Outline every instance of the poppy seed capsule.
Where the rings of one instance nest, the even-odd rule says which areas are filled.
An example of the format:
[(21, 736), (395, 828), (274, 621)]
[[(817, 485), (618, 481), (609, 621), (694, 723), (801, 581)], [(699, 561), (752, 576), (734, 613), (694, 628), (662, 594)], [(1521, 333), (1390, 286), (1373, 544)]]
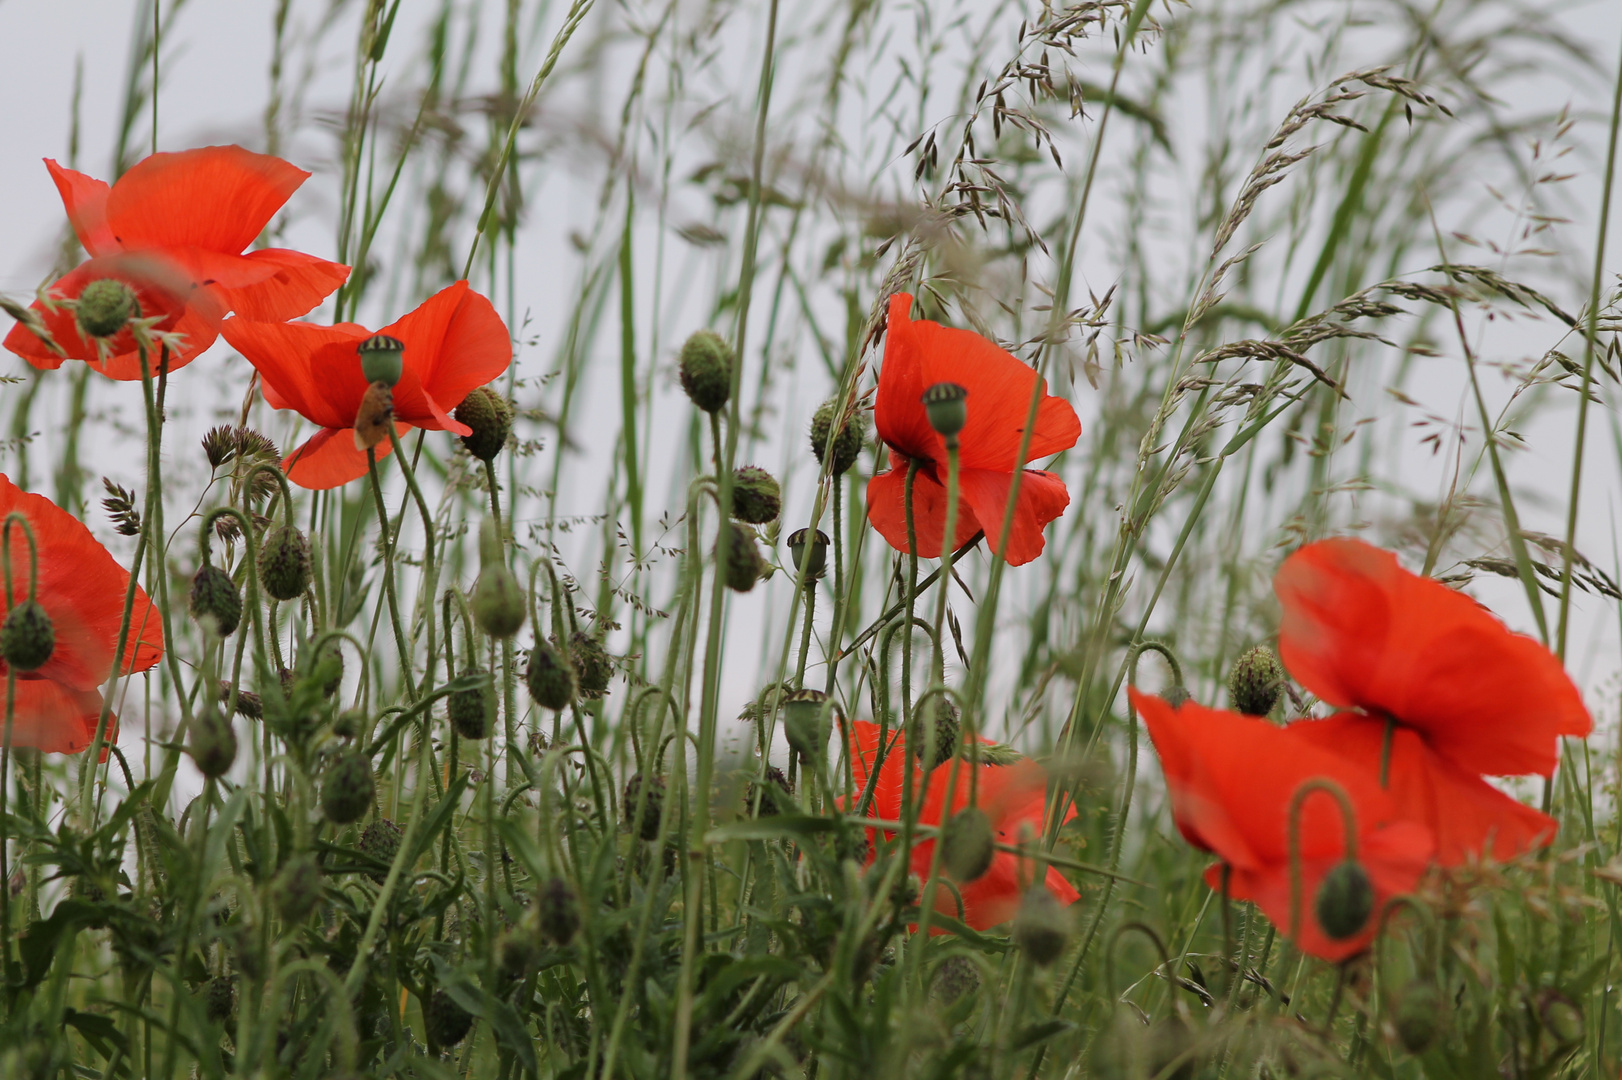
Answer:
[(406, 345), (398, 339), (384, 334), (376, 334), (358, 343), (357, 349), (360, 359), (362, 374), (368, 383), (380, 383), (389, 388), (395, 387), (403, 373), (403, 353)]
[(289, 923), (303, 923), (314, 911), (322, 896), (322, 873), (316, 862), (308, 856), (296, 856), (285, 864), (272, 883), (272, 898), (281, 917)]
[(749, 592), (767, 571), (767, 565), (751, 533), (729, 521), (723, 525), (721, 540), (725, 554), (722, 567), (725, 585), (736, 592)]
[(921, 396), (928, 420), (932, 428), (952, 445), (967, 422), (967, 390), (959, 384), (942, 382), (928, 387)]
[(188, 733), (188, 749), (198, 769), (206, 777), (217, 779), (229, 770), (238, 753), (238, 741), (231, 723), (211, 706), (203, 709), (194, 717)]
[(433, 992), (424, 1009), (425, 1024), (430, 1046), (439, 1049), (457, 1045), (468, 1035), (473, 1023), (473, 1016), (455, 1002), (445, 990), (439, 989)]
[(267, 593), (276, 600), (285, 602), (295, 600), (305, 592), (311, 581), (311, 558), (309, 541), (295, 525), (280, 525), (268, 530), (261, 544), (257, 561), (257, 566), (261, 583)]
[(568, 654), (576, 675), (577, 686), (581, 697), (591, 701), (606, 696), (614, 671), (613, 661), (600, 639), (595, 635), (579, 631), (571, 635)]
[(543, 938), (555, 945), (562, 946), (569, 944), (578, 932), (580, 921), (577, 896), (567, 881), (560, 877), (554, 877), (547, 880), (539, 889), (537, 901), (537, 922)]
[(526, 682), (532, 698), (541, 707), (558, 711), (568, 707), (576, 698), (576, 676), (572, 665), (555, 646), (538, 638), (531, 651), (526, 671)]
[(463, 444), (474, 458), (487, 462), (492, 461), (507, 445), (514, 422), (514, 408), (507, 398), (484, 386), (471, 391), (453, 413), (454, 418), (471, 429), (471, 433), (460, 437)]
[(372, 805), (374, 795), (372, 766), (368, 758), (357, 749), (344, 749), (337, 754), (327, 769), (321, 792), (322, 809), (328, 820), (340, 825), (358, 821)]
[[(626, 823), (632, 833), (647, 841), (657, 840), (665, 792), (665, 782), (663, 777), (655, 775), (645, 784), (643, 774), (638, 772), (629, 779), (624, 790), (624, 809)], [(645, 802), (639, 815), (639, 804), (644, 801), (644, 788), (646, 789)]]
[(488, 679), (488, 673), (476, 667), (463, 674), (484, 676), (484, 680), (477, 688), (453, 691), (447, 698), (447, 714), (453, 728), (460, 737), (472, 740), (484, 739), (489, 734), (494, 702), (493, 688)]
[(827, 465), (830, 474), (835, 477), (841, 476), (854, 466), (860, 455), (864, 434), (859, 420), (853, 417), (839, 427), (837, 434), (832, 431), (841, 403), (837, 397), (825, 402), (814, 411), (810, 427), (810, 439), (813, 451), (819, 465)]
[(751, 524), (762, 525), (775, 520), (780, 515), (782, 503), (780, 487), (776, 479), (767, 471), (755, 466), (743, 466), (734, 471), (732, 497), (732, 514), (735, 519)]
[(821, 754), (826, 748), (829, 735), (831, 715), (834, 707), (831, 698), (823, 692), (808, 688), (794, 691), (782, 699), (784, 737), (791, 747), (804, 758), (811, 758)]
[(1419, 979), (1410, 983), (1400, 993), (1392, 1010), (1392, 1020), (1399, 1042), (1409, 1054), (1421, 1054), (1432, 1045), (1440, 1029), (1441, 999), (1435, 985), (1427, 979)]
[(723, 408), (730, 398), (734, 359), (731, 347), (721, 336), (710, 330), (700, 330), (691, 335), (682, 347), (679, 360), (679, 377), (684, 392), (697, 407), (712, 414)]
[(43, 666), (54, 652), (55, 638), (54, 625), (44, 607), (37, 600), (29, 599), (13, 606), (0, 624), (0, 658), (18, 672), (31, 672)]
[(189, 602), (190, 612), (194, 619), (220, 637), (229, 637), (239, 625), (242, 611), (242, 598), (235, 583), (227, 572), (206, 562), (196, 573), (192, 583)]
[(380, 864), (382, 868), (367, 870), (367, 876), (380, 885), (386, 883), (388, 872), (400, 850), (403, 834), (403, 828), (387, 818), (377, 818), (363, 830), (358, 842), (358, 849), (371, 860)]
[(1270, 715), (1282, 696), (1286, 675), (1282, 665), (1271, 649), (1264, 645), (1259, 645), (1242, 654), (1235, 663), (1230, 673), (1228, 684), (1231, 706), (1235, 711), (1248, 715), (1264, 717)]
[(1337, 941), (1342, 941), (1357, 935), (1367, 923), (1374, 907), (1374, 894), (1372, 884), (1366, 870), (1355, 859), (1346, 859), (1331, 869), (1320, 884), (1315, 902), (1315, 911), (1319, 923), (1328, 937)]
[(826, 555), (829, 542), (828, 537), (819, 530), (799, 529), (788, 536), (787, 543), (793, 564), (797, 572), (803, 571), (804, 580), (808, 585), (820, 579), (826, 571)]
[(1015, 943), (1038, 967), (1046, 967), (1059, 958), (1068, 942), (1070, 931), (1070, 920), (1065, 910), (1054, 896), (1043, 886), (1037, 885), (1027, 890), (1013, 922), (1012, 936)]
[(976, 806), (970, 806), (953, 815), (948, 821), (941, 834), (941, 862), (948, 875), (956, 881), (966, 883), (975, 881), (984, 876), (992, 864), (995, 854), (994, 839), (991, 821), (985, 811)]
[(90, 338), (107, 338), (119, 333), (133, 319), (139, 317), (140, 309), (135, 293), (126, 282), (115, 279), (105, 278), (90, 282), (82, 290), (75, 306), (75, 319), (81, 333)]

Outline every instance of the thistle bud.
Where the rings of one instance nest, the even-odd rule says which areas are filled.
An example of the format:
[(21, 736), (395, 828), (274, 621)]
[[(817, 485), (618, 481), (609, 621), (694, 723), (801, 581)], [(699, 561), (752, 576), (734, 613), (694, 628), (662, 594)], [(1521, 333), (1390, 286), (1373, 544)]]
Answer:
[(829, 541), (827, 536), (819, 530), (799, 529), (788, 536), (787, 543), (793, 564), (797, 573), (803, 569), (804, 580), (808, 584), (818, 581), (824, 574), (826, 569), (826, 557)]
[(437, 1050), (457, 1045), (468, 1035), (473, 1023), (473, 1016), (455, 1002), (445, 990), (437, 989), (430, 996), (424, 1008), (425, 1025), (430, 1047)]
[(782, 706), (784, 735), (790, 746), (805, 759), (814, 758), (825, 751), (830, 731), (831, 717), (835, 706), (828, 694), (812, 689), (799, 689), (784, 697)]
[(936, 967), (930, 986), (930, 996), (949, 1006), (978, 989), (981, 983), (979, 970), (974, 963), (965, 956), (953, 955), (944, 960)]
[(721, 540), (724, 556), (721, 569), (727, 587), (738, 592), (749, 592), (765, 574), (768, 568), (752, 534), (740, 526), (729, 522), (723, 524)]
[(199, 624), (221, 637), (229, 637), (241, 623), (242, 599), (236, 584), (227, 572), (206, 562), (195, 574), (190, 591), (190, 613)]
[(1012, 936), (1015, 943), (1038, 967), (1046, 967), (1058, 959), (1067, 945), (1071, 929), (1069, 916), (1056, 898), (1043, 885), (1036, 885), (1026, 891), (1013, 922)]
[(1548, 990), (1539, 996), (1537, 1007), (1538, 1019), (1556, 1045), (1562, 1047), (1571, 1046), (1581, 1041), (1585, 1034), (1585, 1023), (1582, 1011), (1571, 999), (1555, 990)]
[(364, 453), (387, 441), (393, 429), (394, 407), (392, 390), (388, 384), (381, 382), (372, 382), (364, 393), (352, 426), (355, 448)]
[(696, 406), (709, 413), (716, 413), (726, 405), (730, 396), (734, 359), (731, 347), (720, 335), (708, 330), (700, 330), (689, 337), (682, 348), (679, 360), (679, 375), (683, 390)]
[(19, 672), (32, 672), (48, 662), (54, 651), (55, 633), (52, 621), (45, 609), (37, 600), (29, 599), (13, 606), (0, 624), (0, 658)]
[(588, 700), (596, 700), (606, 695), (614, 672), (613, 661), (599, 637), (578, 630), (571, 636), (568, 652), (569, 658), (575, 672), (577, 688), (581, 697)]
[(964, 883), (973, 882), (984, 876), (991, 866), (995, 855), (993, 830), (989, 816), (977, 806), (970, 806), (954, 814), (947, 822), (941, 833), (941, 862), (948, 875), (956, 881)]
[[(958, 748), (961, 727), (959, 710), (951, 698), (943, 694), (935, 694), (915, 711), (907, 739), (909, 749), (926, 768), (933, 768), (949, 760)], [(930, 750), (932, 735), (933, 757), (925, 762), (925, 756)]]
[(557, 648), (544, 640), (537, 639), (531, 651), (526, 671), (526, 682), (532, 698), (541, 707), (557, 711), (568, 707), (576, 698), (576, 677), (573, 667)]
[(322, 809), (327, 819), (338, 825), (348, 824), (360, 820), (371, 807), (374, 796), (372, 767), (369, 758), (359, 750), (346, 748), (338, 753), (327, 768), (321, 792)]
[(116, 279), (106, 278), (90, 282), (82, 290), (75, 306), (75, 315), (78, 328), (84, 336), (92, 338), (106, 338), (115, 335), (125, 328), (132, 319), (139, 317), (140, 309), (135, 293), (127, 283)]
[(775, 766), (768, 766), (764, 781), (750, 784), (746, 798), (746, 807), (758, 817), (770, 817), (782, 814), (789, 808), (792, 787), (783, 771)]
[(1315, 911), (1319, 923), (1328, 937), (1337, 941), (1345, 940), (1358, 934), (1366, 925), (1373, 911), (1374, 903), (1373, 886), (1365, 869), (1355, 859), (1346, 859), (1331, 869), (1320, 884), (1315, 902)]
[(942, 382), (932, 385), (925, 390), (921, 397), (931, 427), (952, 445), (967, 422), (967, 390), (959, 384)]
[(361, 853), (382, 867), (366, 871), (368, 876), (379, 885), (385, 884), (389, 870), (400, 850), (403, 836), (403, 828), (391, 820), (384, 818), (377, 818), (367, 825), (359, 838), (358, 847)]
[(322, 898), (322, 873), (317, 863), (309, 856), (296, 856), (285, 864), (272, 883), (272, 899), (282, 918), (289, 923), (296, 924), (304, 922), (314, 911)]
[(482, 631), (491, 637), (506, 639), (515, 635), (522, 626), (527, 616), (525, 591), (503, 557), (498, 522), (487, 518), (482, 525), (480, 538), (481, 570), (472, 593), (470, 605), (474, 619)]
[(569, 944), (578, 932), (580, 921), (578, 899), (572, 887), (562, 877), (553, 877), (544, 882), (538, 891), (537, 906), (537, 921), (543, 938), (555, 945), (562, 946)]
[(749, 524), (762, 525), (775, 520), (781, 513), (782, 504), (780, 487), (776, 479), (767, 471), (755, 466), (744, 466), (735, 470), (733, 480), (732, 501), (732, 517)]
[(507, 445), (514, 424), (514, 407), (508, 399), (485, 386), (472, 390), (454, 412), (454, 418), (471, 429), (471, 433), (460, 437), (463, 444), (474, 458), (487, 462), (492, 461)]
[(285, 602), (294, 600), (303, 595), (310, 584), (312, 575), (310, 545), (304, 534), (294, 525), (280, 525), (267, 530), (259, 550), (257, 564), (260, 581), (266, 592), (276, 600)]
[(495, 703), (493, 686), (489, 680), (489, 673), (481, 669), (471, 669), (462, 674), (482, 676), (483, 680), (477, 688), (453, 691), (447, 698), (447, 712), (451, 725), (460, 737), (472, 740), (479, 740), (489, 736)]
[(1235, 663), (1230, 673), (1228, 684), (1231, 707), (1242, 714), (1264, 717), (1270, 715), (1282, 696), (1286, 675), (1282, 665), (1271, 649), (1264, 645), (1259, 645), (1242, 654)]
[(392, 388), (398, 383), (403, 373), (403, 354), (406, 346), (399, 339), (383, 334), (376, 334), (358, 343), (357, 350), (360, 358), (362, 375), (370, 384), (382, 383), (386, 388)]
[(863, 427), (859, 419), (854, 416), (841, 425), (835, 434), (834, 424), (839, 415), (840, 402), (837, 397), (825, 402), (814, 411), (810, 427), (810, 439), (813, 451), (819, 465), (827, 465), (829, 473), (837, 478), (854, 466), (860, 455), (864, 436)]
[(1429, 979), (1417, 979), (1407, 985), (1399, 994), (1391, 1012), (1393, 1025), (1399, 1041), (1405, 1050), (1411, 1054), (1421, 1054), (1433, 1044), (1440, 1029), (1442, 1001), (1435, 985)]
[(224, 1023), (229, 1020), (235, 1010), (236, 1000), (235, 980), (229, 976), (221, 975), (210, 980), (205, 989), (204, 998), (207, 1019), (212, 1023)]
[(188, 735), (188, 749), (198, 769), (204, 776), (217, 779), (225, 774), (234, 762), (238, 752), (238, 741), (232, 724), (210, 702), (193, 718)]
[[(629, 779), (624, 790), (624, 809), (626, 824), (632, 833), (647, 841), (658, 839), (659, 823), (665, 796), (665, 782), (662, 776), (655, 775), (645, 781), (644, 774), (637, 772)], [(645, 806), (638, 807), (645, 797)]]

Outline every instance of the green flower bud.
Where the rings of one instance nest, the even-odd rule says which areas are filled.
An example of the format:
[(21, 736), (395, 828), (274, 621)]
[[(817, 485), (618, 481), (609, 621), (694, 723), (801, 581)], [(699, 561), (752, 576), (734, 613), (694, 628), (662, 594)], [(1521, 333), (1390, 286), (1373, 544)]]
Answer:
[(828, 537), (819, 530), (799, 529), (788, 535), (787, 543), (795, 571), (800, 572), (803, 564), (803, 578), (808, 585), (817, 581), (824, 575), (826, 568), (826, 558), (829, 541)]
[(495, 703), (494, 688), (488, 677), (488, 673), (479, 668), (466, 671), (463, 675), (477, 675), (486, 677), (476, 689), (452, 691), (447, 700), (447, 714), (452, 726), (460, 737), (472, 740), (482, 739), (489, 736)]
[(322, 696), (331, 698), (341, 688), (344, 671), (344, 660), (338, 638), (326, 637), (318, 648), (302, 650), (299, 660), (299, 677), (319, 680)]
[(504, 396), (486, 387), (480, 387), (470, 392), (454, 412), (454, 418), (471, 429), (471, 434), (460, 437), (462, 442), (472, 456), (482, 461), (491, 461), (506, 447), (513, 427), (515, 413), (512, 403)]
[(368, 757), (358, 749), (347, 748), (338, 752), (327, 768), (321, 792), (322, 809), (327, 819), (338, 825), (348, 824), (360, 820), (372, 806), (374, 795), (372, 766)]
[[(960, 713), (954, 701), (944, 694), (935, 694), (916, 710), (907, 735), (908, 748), (919, 761), (928, 768), (933, 768), (949, 760), (958, 749), (960, 733)], [(931, 734), (933, 739), (933, 757), (926, 762), (925, 755), (930, 750)], [(923, 725), (932, 722), (932, 729)]]
[[(746, 810), (754, 812), (758, 818), (778, 816), (792, 807), (792, 787), (783, 771), (775, 766), (768, 766), (764, 781), (750, 784), (746, 798)], [(758, 798), (758, 810), (754, 809)]]
[(734, 356), (731, 348), (721, 336), (709, 330), (700, 330), (691, 335), (682, 348), (679, 360), (679, 375), (683, 390), (696, 406), (709, 413), (716, 413), (726, 405), (730, 396)]
[(1539, 996), (1537, 1011), (1540, 1022), (1557, 1046), (1568, 1047), (1581, 1042), (1585, 1034), (1585, 1021), (1581, 1008), (1559, 991), (1548, 990)]
[(1038, 967), (1046, 967), (1059, 958), (1068, 943), (1071, 929), (1071, 919), (1059, 902), (1044, 886), (1039, 884), (1026, 891), (1013, 922), (1012, 936), (1015, 943)]
[(312, 576), (310, 546), (306, 537), (297, 527), (290, 525), (270, 527), (263, 538), (258, 555), (257, 566), (261, 584), (269, 595), (279, 601), (292, 601), (302, 596), (310, 584)]
[(537, 901), (537, 921), (543, 938), (558, 946), (567, 945), (573, 940), (580, 926), (580, 917), (578, 899), (572, 887), (562, 877), (553, 877), (544, 882), (539, 890)]
[(606, 695), (614, 672), (613, 663), (600, 638), (578, 630), (571, 636), (568, 654), (576, 675), (577, 688), (581, 697), (588, 700), (596, 700)]
[(368, 877), (381, 886), (385, 883), (389, 870), (400, 850), (404, 831), (402, 827), (387, 818), (377, 818), (367, 825), (359, 838), (358, 845), (359, 852), (380, 866), (367, 872)]
[(790, 746), (805, 759), (815, 758), (826, 750), (832, 717), (836, 707), (828, 694), (808, 688), (794, 691), (784, 698), (782, 708), (784, 735)]
[(527, 615), (525, 591), (503, 557), (498, 524), (490, 518), (482, 524), (480, 538), (481, 570), (472, 593), (470, 605), (474, 619), (482, 631), (492, 637), (506, 639), (515, 635), (524, 623)]
[[(827, 465), (831, 476), (838, 477), (850, 470), (859, 459), (864, 439), (863, 426), (858, 416), (854, 416), (839, 428), (836, 435), (833, 430), (840, 403), (837, 397), (825, 402), (814, 412), (810, 428), (810, 440), (818, 465)], [(831, 463), (826, 459), (831, 450)]]
[(1160, 692), (1158, 696), (1174, 709), (1180, 708), (1184, 704), (1191, 700), (1192, 696), (1185, 686), (1179, 684), (1170, 686)]
[(55, 635), (52, 620), (42, 605), (36, 600), (29, 599), (14, 605), (0, 624), (0, 658), (18, 672), (33, 672), (48, 662), (54, 651)]
[(729, 522), (723, 524), (721, 538), (724, 554), (721, 570), (727, 587), (738, 592), (749, 592), (768, 570), (767, 564), (750, 532), (735, 524)]
[(116, 279), (105, 278), (90, 282), (82, 290), (75, 306), (75, 315), (78, 328), (84, 336), (92, 338), (106, 338), (115, 335), (125, 328), (132, 319), (139, 317), (140, 309), (135, 293), (127, 283)]
[[(659, 823), (665, 796), (665, 782), (663, 777), (656, 775), (645, 781), (643, 773), (637, 772), (629, 779), (624, 790), (624, 811), (626, 823), (632, 833), (647, 841), (658, 839)], [(639, 808), (638, 804), (644, 801), (644, 788), (646, 789), (645, 805)]]
[(278, 912), (285, 921), (292, 924), (302, 923), (313, 913), (322, 899), (323, 876), (318, 864), (310, 857), (301, 855), (293, 858), (285, 864), (272, 883), (272, 898)]
[(206, 563), (195, 573), (190, 592), (190, 613), (199, 624), (221, 637), (229, 637), (240, 624), (243, 604), (240, 592), (229, 574), (222, 569)]
[(569, 660), (553, 645), (538, 638), (531, 651), (526, 672), (526, 680), (532, 699), (543, 708), (561, 710), (568, 707), (575, 699), (577, 690), (575, 670)]
[(732, 512), (734, 518), (749, 524), (762, 525), (775, 520), (781, 513), (782, 503), (780, 486), (775, 478), (767, 471), (755, 466), (744, 466), (735, 470), (733, 479)]
[(951, 1005), (979, 988), (981, 981), (978, 967), (964, 955), (954, 955), (946, 958), (935, 969), (930, 986), (930, 996), (946, 1005)]
[(341, 713), (334, 719), (332, 727), (332, 734), (336, 737), (347, 740), (352, 740), (358, 737), (364, 729), (365, 723), (365, 716), (359, 709), (350, 709)]
[(948, 875), (956, 881), (964, 883), (973, 882), (984, 876), (991, 866), (995, 855), (993, 829), (989, 816), (977, 806), (970, 806), (956, 813), (948, 820), (941, 834), (941, 863)]
[(921, 397), (929, 423), (935, 431), (952, 444), (967, 422), (967, 390), (959, 384), (942, 382), (932, 385), (925, 390)]
[(473, 1016), (455, 1002), (445, 990), (439, 989), (432, 993), (424, 1009), (426, 1031), (431, 1049), (438, 1050), (457, 1045), (468, 1035), (473, 1023)]
[(206, 987), (204, 995), (206, 1016), (210, 1022), (223, 1024), (230, 1019), (235, 1010), (236, 1002), (235, 980), (231, 976), (220, 975), (210, 980)]
[(403, 373), (403, 353), (406, 345), (398, 339), (384, 334), (376, 334), (358, 343), (357, 350), (360, 357), (362, 374), (368, 383), (380, 383), (392, 389), (399, 381)]
[(1442, 999), (1434, 983), (1427, 979), (1415, 979), (1400, 992), (1391, 1011), (1392, 1020), (1399, 1042), (1409, 1054), (1421, 1054), (1433, 1044), (1441, 1028)]
[(226, 773), (234, 762), (238, 752), (238, 742), (233, 725), (209, 702), (193, 719), (188, 733), (188, 749), (198, 769), (207, 777), (218, 778)]
[(520, 979), (528, 975), (538, 964), (540, 956), (536, 918), (533, 912), (527, 912), (518, 926), (511, 927), (504, 931), (498, 943), (497, 952), (502, 973), (512, 979)]
[(1259, 645), (1242, 654), (1235, 663), (1230, 673), (1228, 684), (1231, 706), (1235, 711), (1248, 715), (1265, 717), (1271, 714), (1282, 696), (1286, 677), (1283, 666), (1271, 649), (1264, 645)]
[(1373, 886), (1365, 869), (1355, 859), (1346, 859), (1331, 869), (1320, 884), (1315, 901), (1316, 916), (1326, 935), (1338, 941), (1353, 937), (1364, 928), (1373, 912), (1374, 902)]

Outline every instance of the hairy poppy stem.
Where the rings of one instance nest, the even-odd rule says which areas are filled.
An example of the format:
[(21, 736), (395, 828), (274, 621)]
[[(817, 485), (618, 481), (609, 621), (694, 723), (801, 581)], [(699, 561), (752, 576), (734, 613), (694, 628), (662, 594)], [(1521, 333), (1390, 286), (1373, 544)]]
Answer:
[(1339, 783), (1324, 777), (1318, 777), (1302, 783), (1292, 798), (1288, 812), (1288, 850), (1291, 884), (1291, 902), (1290, 933), (1297, 940), (1301, 935), (1301, 910), (1303, 886), (1300, 847), (1300, 823), (1306, 801), (1315, 792), (1322, 791), (1332, 796), (1339, 807), (1344, 833), (1343, 859), (1349, 861), (1357, 859), (1358, 833), (1355, 809), (1348, 793)]
[(398, 650), (402, 681), (410, 697), (415, 699), (417, 695), (412, 673), (412, 661), (400, 615), (394, 569), (394, 536), (389, 527), (389, 520), (382, 494), (375, 449), (367, 448), (370, 487), (373, 493), (375, 510), (378, 516), (384, 565), (384, 583), (385, 595)]

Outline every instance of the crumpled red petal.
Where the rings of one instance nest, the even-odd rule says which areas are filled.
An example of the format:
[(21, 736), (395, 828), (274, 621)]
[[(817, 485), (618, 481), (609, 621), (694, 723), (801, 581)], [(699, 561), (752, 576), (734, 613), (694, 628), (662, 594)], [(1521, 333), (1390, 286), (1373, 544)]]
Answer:
[[(894, 549), (905, 553), (908, 549), (905, 490), (908, 464), (906, 457), (891, 451), (891, 469), (875, 476), (869, 481), (866, 492), (869, 522)], [(946, 516), (947, 494), (942, 481), (936, 478), (933, 469), (923, 468), (914, 477), (913, 504), (914, 526), (920, 558), (936, 558), (940, 556)], [(981, 527), (972, 507), (960, 494), (956, 519), (954, 523), (955, 549), (968, 541)]]
[[(366, 475), (370, 468), (366, 452), (356, 447), (353, 427), (323, 429), (283, 460), (283, 469), (290, 482), (307, 489), (326, 490), (341, 486)], [(376, 458), (380, 461), (392, 453), (392, 441), (382, 441), (374, 448)], [(411, 428), (408, 424), (396, 423), (396, 433), (403, 436)]]
[(310, 174), (280, 159), (229, 145), (153, 154), (132, 166), (112, 187), (106, 199), (106, 225), (123, 249), (194, 247), (236, 256), (251, 245), (276, 213)]

